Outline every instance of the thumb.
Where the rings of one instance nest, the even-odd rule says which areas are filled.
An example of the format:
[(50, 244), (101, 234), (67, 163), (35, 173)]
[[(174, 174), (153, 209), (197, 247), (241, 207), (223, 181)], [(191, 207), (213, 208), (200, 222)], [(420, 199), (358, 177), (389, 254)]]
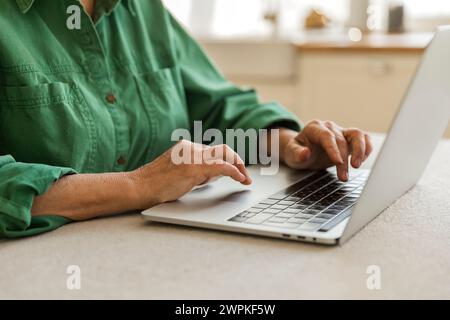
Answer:
[(308, 161), (311, 156), (311, 150), (307, 147), (303, 146), (299, 144), (294, 144), (292, 150), (295, 161), (301, 163)]

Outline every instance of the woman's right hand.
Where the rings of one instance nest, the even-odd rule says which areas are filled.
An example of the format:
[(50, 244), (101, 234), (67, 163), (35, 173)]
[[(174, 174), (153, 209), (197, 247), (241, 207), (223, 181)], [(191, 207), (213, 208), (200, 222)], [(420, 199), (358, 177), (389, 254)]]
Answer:
[[(252, 181), (242, 159), (228, 145), (207, 146), (190, 142), (191, 141), (182, 140), (173, 147), (152, 162), (130, 173), (131, 176), (136, 185), (137, 200), (139, 209), (146, 209), (158, 204), (176, 200), (197, 186), (202, 185), (217, 177), (227, 176), (240, 183), (248, 186)], [(184, 161), (180, 163), (180, 157), (186, 159), (190, 159), (190, 161)], [(189, 152), (188, 156), (185, 152)]]

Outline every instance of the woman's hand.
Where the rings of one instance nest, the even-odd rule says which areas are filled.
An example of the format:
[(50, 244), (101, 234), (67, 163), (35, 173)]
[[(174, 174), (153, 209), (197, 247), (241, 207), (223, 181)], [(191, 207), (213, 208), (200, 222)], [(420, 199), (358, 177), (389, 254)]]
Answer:
[[(183, 140), (152, 162), (132, 172), (131, 176), (136, 183), (138, 197), (140, 202), (138, 205), (140, 209), (148, 208), (156, 204), (175, 200), (179, 198), (190, 191), (195, 187), (206, 183), (215, 178), (223, 176), (227, 176), (240, 183), (247, 185), (251, 184), (251, 179), (242, 159), (230, 148), (226, 145), (222, 145), (211, 147), (193, 143), (189, 141)], [(180, 158), (191, 159), (186, 163), (180, 163)], [(180, 150), (182, 153), (189, 152), (189, 155), (179, 153)], [(198, 160), (194, 164), (194, 159)]]
[(348, 175), (349, 157), (351, 157), (351, 165), (355, 168), (359, 168), (371, 153), (373, 148), (370, 137), (367, 133), (355, 128), (344, 129), (330, 121), (325, 121), (315, 120), (308, 123), (303, 130), (299, 133), (286, 129), (281, 129), (280, 134), (280, 151), (281, 157), (288, 166), (297, 169), (309, 169), (318, 170), (327, 168), (336, 164), (339, 179), (343, 181), (348, 181)]
[[(54, 213), (72, 220), (78, 221), (113, 214), (146, 209), (160, 203), (175, 200), (190, 191), (196, 186), (201, 185), (216, 177), (227, 176), (243, 184), (250, 184), (251, 180), (243, 162), (236, 153), (227, 146), (209, 147), (185, 141), (181, 141), (171, 149), (149, 164), (131, 172), (104, 173), (94, 174), (78, 174), (66, 176), (55, 182), (45, 194), (36, 197), (33, 203), (32, 216), (43, 216)], [(191, 159), (200, 159), (199, 164), (176, 164), (179, 147), (191, 156)]]

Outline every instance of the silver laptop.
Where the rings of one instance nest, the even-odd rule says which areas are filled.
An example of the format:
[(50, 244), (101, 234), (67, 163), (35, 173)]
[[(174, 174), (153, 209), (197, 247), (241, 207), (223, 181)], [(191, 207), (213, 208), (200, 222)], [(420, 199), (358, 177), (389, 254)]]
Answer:
[(314, 172), (294, 171), (284, 167), (276, 176), (263, 176), (256, 166), (248, 167), (254, 182), (251, 186), (243, 186), (226, 178), (221, 179), (202, 188), (194, 190), (177, 201), (156, 206), (142, 213), (145, 219), (152, 221), (236, 232), (332, 245), (344, 243), (417, 183), (449, 122), (450, 110), (450, 27), (441, 27), (437, 31), (425, 54), (394, 121), (374, 166), (371, 171), (359, 170), (350, 171), (350, 180), (345, 183), (339, 182), (333, 170)]

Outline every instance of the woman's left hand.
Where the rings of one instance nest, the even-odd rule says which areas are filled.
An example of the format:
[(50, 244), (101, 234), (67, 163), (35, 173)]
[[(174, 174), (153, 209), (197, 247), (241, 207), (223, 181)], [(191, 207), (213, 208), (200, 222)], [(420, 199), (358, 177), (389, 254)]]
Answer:
[(318, 170), (327, 168), (334, 165), (337, 167), (337, 174), (340, 180), (347, 181), (348, 177), (349, 158), (351, 158), (350, 164), (355, 168), (359, 168), (362, 164), (369, 156), (373, 149), (370, 136), (366, 133), (356, 128), (342, 128), (333, 122), (329, 121), (313, 120), (307, 124), (300, 133), (287, 129), (280, 129), (280, 155), (282, 160), (289, 166), (296, 169), (309, 169)]

